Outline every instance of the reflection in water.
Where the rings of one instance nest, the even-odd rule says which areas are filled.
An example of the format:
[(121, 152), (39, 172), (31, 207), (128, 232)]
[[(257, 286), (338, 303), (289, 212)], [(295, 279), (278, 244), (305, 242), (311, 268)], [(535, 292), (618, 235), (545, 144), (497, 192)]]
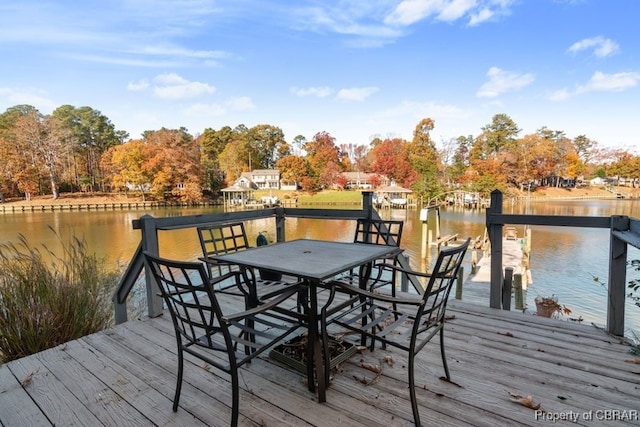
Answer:
[[(582, 316), (587, 322), (606, 323), (606, 288), (594, 281), (594, 277), (607, 282), (609, 240), (608, 231), (603, 229), (532, 226), (532, 249), (531, 264), (533, 283), (527, 295), (528, 307), (535, 307), (533, 301), (536, 295), (557, 295), (560, 302), (573, 310), (572, 318)], [(149, 211), (30, 212), (0, 215), (0, 243), (17, 242), (19, 233), (24, 235), (33, 246), (44, 245), (57, 253), (60, 243), (48, 226), (58, 231), (64, 239), (74, 236), (86, 239), (88, 249), (120, 267), (128, 263), (140, 241), (140, 231), (132, 228), (132, 221), (147, 213), (156, 217), (193, 215), (221, 211), (215, 208), (161, 209)], [(640, 200), (617, 200), (565, 201), (538, 202), (513, 205), (505, 201), (504, 213), (552, 215), (599, 216), (624, 215), (640, 219)], [(356, 223), (346, 220), (326, 220), (286, 218), (286, 239), (306, 238), (351, 242)], [(433, 260), (421, 258), (422, 223), (417, 210), (384, 210), (379, 213), (384, 219), (399, 219), (405, 221), (402, 244), (413, 268), (427, 271)], [(441, 208), (441, 235), (458, 234), (459, 238), (484, 236), (485, 230), (485, 211)], [(159, 231), (159, 238), (162, 256), (179, 259), (195, 259), (202, 254), (195, 229)], [(276, 239), (273, 219), (262, 219), (248, 222), (246, 228), (250, 244), (254, 245), (259, 232), (266, 230), (268, 238), (272, 243)], [(640, 308), (627, 303), (625, 324), (640, 332)], [(640, 251), (629, 247), (629, 259), (640, 259)], [(467, 274), (470, 270), (470, 254), (463, 268)], [(627, 280), (637, 278), (637, 272), (628, 271)], [(518, 227), (520, 237), (524, 232), (524, 227)]]

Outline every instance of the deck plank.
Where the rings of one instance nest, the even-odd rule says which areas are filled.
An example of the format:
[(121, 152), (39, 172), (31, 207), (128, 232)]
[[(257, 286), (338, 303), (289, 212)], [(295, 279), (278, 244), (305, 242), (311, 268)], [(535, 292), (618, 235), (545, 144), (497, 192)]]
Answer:
[[(628, 362), (637, 358), (629, 353), (629, 346), (593, 326), (492, 309), (474, 304), (453, 301), (445, 331), (445, 341), (452, 382), (442, 381), (443, 372), (437, 338), (418, 355), (416, 377), (421, 417), (425, 425), (482, 426), (542, 425), (549, 422), (537, 418), (534, 411), (515, 402), (510, 393), (531, 397), (545, 411), (554, 414), (619, 410), (629, 419), (608, 421), (606, 425), (639, 425), (640, 365)], [(180, 408), (175, 414), (171, 409), (176, 377), (177, 359), (172, 325), (168, 315), (153, 319), (134, 320), (32, 356), (0, 366), (0, 425), (141, 425), (226, 426), (230, 420), (230, 384), (227, 375), (205, 370), (199, 361), (187, 361)], [(327, 403), (319, 404), (304, 382), (305, 376), (263, 354), (241, 370), (240, 424), (244, 426), (394, 426), (413, 425), (407, 385), (406, 355), (392, 349), (383, 350), (378, 347), (374, 352), (362, 351), (340, 366), (327, 392)], [(594, 426), (596, 422), (580, 418), (577, 422), (559, 421), (553, 424)], [(368, 362), (383, 366), (379, 377), (365, 367)], [(32, 373), (32, 381), (23, 387), (20, 383)], [(384, 363), (384, 356), (391, 356), (393, 366)], [(362, 384), (363, 376), (371, 383)]]
[(42, 426), (51, 425), (45, 416), (39, 409), (21, 384), (23, 380), (17, 381), (5, 363), (0, 366), (0, 425), (11, 426)]

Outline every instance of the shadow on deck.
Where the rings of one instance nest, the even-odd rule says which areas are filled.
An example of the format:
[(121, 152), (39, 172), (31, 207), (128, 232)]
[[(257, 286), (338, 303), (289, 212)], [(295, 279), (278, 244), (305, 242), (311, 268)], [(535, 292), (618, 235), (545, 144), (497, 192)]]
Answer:
[[(443, 373), (437, 343), (432, 343), (418, 355), (416, 375), (421, 416), (425, 425), (549, 425), (554, 417), (575, 417), (576, 422), (557, 420), (559, 425), (640, 425), (640, 365), (631, 362), (639, 359), (629, 353), (630, 347), (595, 327), (482, 307), (452, 300), (445, 335), (452, 383), (440, 380)], [(186, 366), (180, 409), (175, 414), (171, 410), (176, 370), (175, 341), (168, 314), (154, 319), (134, 320), (32, 356), (0, 365), (0, 424), (4, 426), (27, 425), (186, 425), (228, 425), (230, 421), (230, 389), (227, 378), (204, 366)], [(240, 425), (268, 426), (395, 426), (412, 424), (411, 406), (408, 399), (404, 354), (378, 349), (373, 353), (365, 351), (341, 365), (327, 393), (327, 403), (320, 404), (304, 384), (302, 375), (264, 355), (241, 370)], [(536, 411), (517, 402), (515, 396), (530, 397), (541, 410)], [(377, 374), (366, 368), (369, 363), (381, 366), (382, 372)]]

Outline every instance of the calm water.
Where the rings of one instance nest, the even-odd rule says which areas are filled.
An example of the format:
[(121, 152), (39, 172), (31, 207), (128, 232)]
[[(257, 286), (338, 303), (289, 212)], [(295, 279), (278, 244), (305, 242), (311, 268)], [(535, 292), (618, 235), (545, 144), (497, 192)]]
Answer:
[[(596, 277), (607, 282), (609, 238), (607, 230), (569, 227), (538, 227), (532, 227), (532, 245), (531, 266), (533, 281), (527, 295), (527, 304), (535, 310), (533, 300), (536, 295), (557, 295), (560, 302), (571, 308), (573, 319), (581, 316), (586, 321), (604, 325), (606, 321), (606, 289), (592, 279)], [(64, 241), (74, 236), (84, 238), (90, 250), (114, 265), (123, 266), (129, 262), (140, 240), (140, 231), (132, 229), (131, 222), (146, 213), (157, 216), (181, 216), (220, 211), (213, 208), (201, 209), (162, 209), (147, 211), (47, 212), (21, 213), (0, 215), (0, 243), (11, 241), (16, 243), (21, 233), (34, 246), (45, 245), (55, 252), (59, 251), (60, 241), (48, 227), (55, 228)], [(640, 218), (640, 200), (600, 200), (595, 201), (558, 201), (512, 206), (506, 203), (503, 212), (508, 213), (526, 213), (546, 215), (605, 216), (616, 215), (627, 215)], [(286, 239), (303, 237), (328, 240), (351, 241), (354, 225), (351, 221), (329, 221), (290, 218), (286, 220)], [(380, 213), (385, 218), (405, 220), (402, 244), (414, 268), (426, 269), (431, 259), (421, 260), (422, 224), (417, 210), (388, 210)], [(485, 211), (441, 209), (441, 235), (457, 233), (462, 238), (484, 235)], [(161, 255), (181, 259), (194, 259), (201, 255), (197, 234), (194, 229), (159, 232)], [(260, 231), (266, 230), (270, 240), (275, 240), (273, 221), (264, 219), (247, 223), (247, 233), (253, 242)], [(628, 302), (625, 323), (628, 327), (640, 332), (640, 309)], [(640, 252), (634, 248), (629, 248), (629, 259), (640, 259)], [(637, 273), (629, 271), (626, 279), (639, 278)], [(464, 270), (470, 272), (470, 264)]]

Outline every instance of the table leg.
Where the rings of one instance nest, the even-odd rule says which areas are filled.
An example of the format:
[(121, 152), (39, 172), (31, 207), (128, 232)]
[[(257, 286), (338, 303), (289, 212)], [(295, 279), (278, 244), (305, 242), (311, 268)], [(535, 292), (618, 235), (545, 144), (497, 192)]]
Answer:
[(308, 281), (309, 299), (308, 328), (307, 363), (307, 370), (308, 386), (310, 391), (316, 392), (316, 380), (318, 385), (318, 402), (326, 402), (326, 392), (324, 360), (322, 356), (322, 343), (318, 326), (318, 317), (317, 284), (312, 281)]

